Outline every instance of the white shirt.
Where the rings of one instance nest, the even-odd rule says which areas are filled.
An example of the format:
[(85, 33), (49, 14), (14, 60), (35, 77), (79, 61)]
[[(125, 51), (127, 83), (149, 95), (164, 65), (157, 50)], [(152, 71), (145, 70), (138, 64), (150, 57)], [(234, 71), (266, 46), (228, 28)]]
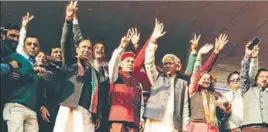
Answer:
[(166, 106), (165, 111), (163, 115), (163, 117), (161, 121), (161, 123), (169, 125), (172, 125), (172, 127), (174, 123), (173, 122), (174, 105), (174, 87), (175, 75), (169, 78), (170, 84), (171, 88), (170, 86), (169, 93), (169, 97), (168, 97)]
[(240, 127), (241, 124), (243, 119), (243, 101), (242, 94), (240, 89), (238, 89), (234, 94), (233, 91), (229, 91), (223, 94), (223, 95), (226, 99), (232, 103), (232, 111), (230, 117), (223, 123), (225, 123), (224, 126), (225, 126), (224, 130), (229, 129), (237, 128)]
[[(155, 128), (160, 129), (157, 131), (162, 131), (161, 127), (162, 129), (163, 127), (165, 132), (166, 132), (168, 128), (173, 129), (174, 129), (173, 122), (174, 104), (174, 86), (175, 76), (174, 76), (170, 78), (171, 83), (170, 81), (172, 87), (169, 89), (171, 90), (170, 95), (168, 98), (168, 102), (167, 103), (165, 112), (161, 121), (160, 122), (156, 122), (154, 121), (146, 124), (151, 124), (147, 130), (150, 131), (150, 128), (154, 128), (153, 130), (154, 132), (156, 131)], [(159, 74), (158, 70), (156, 69), (155, 60), (155, 54), (156, 50), (158, 47), (159, 46), (150, 42), (146, 49), (145, 54), (145, 66), (147, 75), (152, 85), (155, 83)], [(187, 131), (187, 127), (189, 120), (189, 110), (188, 106), (189, 106), (188, 100), (185, 100), (183, 110), (183, 130)], [(186, 90), (187, 92), (185, 92), (186, 96), (184, 97), (189, 97), (187, 96), (188, 94), (188, 90)], [(168, 124), (170, 125), (166, 125), (162, 127), (163, 124)]]
[(26, 37), (27, 32), (23, 27), (20, 31), (20, 33), (18, 45), (16, 49), (16, 52), (20, 54), (26, 59), (33, 65), (35, 65), (35, 60), (28, 55), (27, 55), (23, 49), (24, 43), (24, 41)]

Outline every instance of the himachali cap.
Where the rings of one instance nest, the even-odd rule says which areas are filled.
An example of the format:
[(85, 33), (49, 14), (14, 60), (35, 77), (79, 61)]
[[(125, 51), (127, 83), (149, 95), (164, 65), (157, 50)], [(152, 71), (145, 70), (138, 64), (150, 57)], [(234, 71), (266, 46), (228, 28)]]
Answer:
[(129, 52), (124, 52), (122, 56), (121, 57), (121, 61), (122, 61), (128, 57), (131, 57), (135, 58), (135, 54), (133, 52), (127, 51)]

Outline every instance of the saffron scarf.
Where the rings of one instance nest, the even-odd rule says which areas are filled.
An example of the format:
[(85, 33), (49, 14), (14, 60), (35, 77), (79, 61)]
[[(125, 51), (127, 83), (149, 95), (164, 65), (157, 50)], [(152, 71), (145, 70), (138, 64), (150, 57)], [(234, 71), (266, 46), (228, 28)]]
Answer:
[(98, 109), (97, 110), (98, 100), (98, 96), (99, 88), (98, 81), (97, 77), (96, 72), (92, 66), (91, 67), (91, 90), (92, 92), (90, 105), (89, 110), (91, 112), (94, 114), (96, 114)]
[[(98, 95), (99, 89), (97, 76), (93, 66), (91, 65), (90, 64), (91, 70), (91, 90), (92, 92), (91, 97), (91, 101), (89, 107), (89, 111), (94, 114), (97, 114), (98, 97)], [(78, 71), (78, 76), (82, 76), (83, 77), (85, 73), (85, 70), (80, 59), (78, 58), (77, 57)], [(88, 64), (87, 62), (86, 64)]]
[[(205, 115), (205, 116), (207, 123), (213, 126), (215, 126), (215, 106), (216, 108), (215, 103), (215, 97), (213, 93), (214, 92), (208, 92), (204, 90), (201, 90), (201, 93), (203, 104)], [(209, 101), (208, 99), (209, 96)]]

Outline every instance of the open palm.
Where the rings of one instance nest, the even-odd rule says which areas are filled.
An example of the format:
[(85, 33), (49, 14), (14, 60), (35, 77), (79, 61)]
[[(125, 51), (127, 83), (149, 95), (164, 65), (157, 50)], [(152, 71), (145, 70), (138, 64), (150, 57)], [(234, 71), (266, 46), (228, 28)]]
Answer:
[(152, 38), (156, 40), (164, 35), (165, 35), (166, 31), (162, 31), (164, 30), (164, 24), (159, 22), (156, 17), (155, 21), (155, 25), (154, 30), (152, 34)]
[(201, 48), (199, 51), (199, 54), (204, 55), (202, 54), (207, 54), (213, 47), (213, 45), (211, 44), (207, 44), (202, 47)]

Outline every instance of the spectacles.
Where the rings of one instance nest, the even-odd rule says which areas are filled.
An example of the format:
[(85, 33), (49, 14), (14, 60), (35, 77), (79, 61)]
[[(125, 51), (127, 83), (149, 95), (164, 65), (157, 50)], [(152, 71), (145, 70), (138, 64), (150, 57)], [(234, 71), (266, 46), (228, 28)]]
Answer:
[(240, 78), (235, 78), (237, 79), (231, 79), (230, 82), (239, 82), (240, 80)]

